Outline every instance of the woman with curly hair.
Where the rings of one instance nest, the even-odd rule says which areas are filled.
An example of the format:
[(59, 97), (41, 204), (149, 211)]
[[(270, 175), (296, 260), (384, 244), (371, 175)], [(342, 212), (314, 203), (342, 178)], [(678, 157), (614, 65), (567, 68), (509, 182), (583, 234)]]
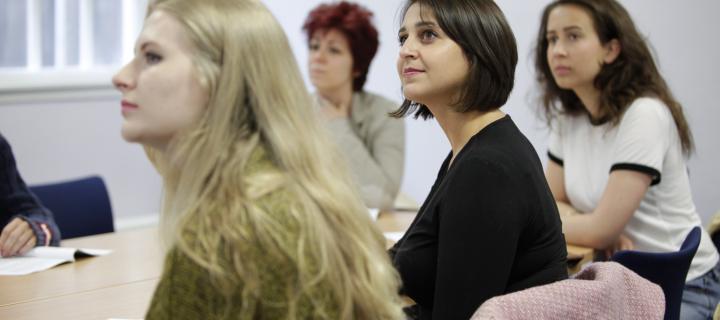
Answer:
[(378, 33), (371, 20), (373, 13), (357, 4), (342, 1), (334, 3), (319, 5), (308, 14), (302, 30), (306, 32), (309, 50), (308, 67), (311, 82), (316, 90), (314, 96), (325, 124), (332, 134), (353, 174), (366, 205), (371, 208), (392, 209), (394, 201), (399, 192), (404, 166), (405, 134), (403, 120), (389, 117), (388, 113), (397, 108), (397, 104), (379, 95), (368, 92), (363, 89), (371, 62), (379, 46)]
[[(686, 158), (693, 149), (692, 136), (681, 106), (675, 99), (657, 68), (647, 44), (636, 28), (628, 12), (615, 0), (557, 0), (548, 5), (544, 11), (537, 39), (536, 62), (537, 77), (543, 91), (543, 106), (552, 128), (547, 178), (562, 215), (563, 229), (568, 243), (600, 249), (631, 249), (654, 252), (673, 252), (678, 250), (690, 230), (702, 224), (691, 196)], [(703, 231), (700, 245), (688, 272), (681, 310), (681, 319), (709, 319), (720, 298), (720, 271), (718, 255), (707, 233)]]

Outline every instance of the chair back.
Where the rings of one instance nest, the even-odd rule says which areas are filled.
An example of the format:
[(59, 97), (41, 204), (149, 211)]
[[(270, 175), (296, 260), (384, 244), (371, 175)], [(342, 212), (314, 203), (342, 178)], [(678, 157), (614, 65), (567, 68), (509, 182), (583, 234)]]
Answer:
[(688, 271), (692, 260), (699, 246), (701, 237), (701, 230), (699, 226), (695, 226), (690, 232), (677, 252), (659, 253), (645, 252), (630, 250), (619, 251), (613, 255), (612, 260), (621, 264), (632, 270), (644, 278), (659, 285), (662, 289), (666, 299), (665, 312), (665, 320), (671, 319), (672, 320), (679, 319), (682, 296)]
[(110, 232), (114, 231), (112, 210), (107, 190), (103, 180), (98, 175), (75, 180), (44, 185), (30, 186), (30, 190), (35, 194), (45, 207), (52, 211), (61, 233), (61, 237), (65, 239)]
[(665, 301), (661, 287), (641, 277), (627, 268), (615, 262), (598, 262), (589, 264), (572, 278), (491, 298), (481, 305), (470, 320), (483, 320), (487, 319), (500, 320), (532, 319), (595, 320), (652, 319), (662, 319), (665, 308)]

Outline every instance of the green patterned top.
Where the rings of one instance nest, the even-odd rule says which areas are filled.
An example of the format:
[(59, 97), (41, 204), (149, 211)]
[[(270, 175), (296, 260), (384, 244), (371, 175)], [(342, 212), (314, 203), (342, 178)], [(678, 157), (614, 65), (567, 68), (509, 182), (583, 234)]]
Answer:
[[(293, 258), (283, 254), (271, 254), (256, 244), (249, 244), (240, 248), (220, 245), (221, 252), (241, 252), (243, 258), (256, 260), (259, 271), (260, 288), (247, 299), (242, 299), (242, 283), (237, 284), (226, 297), (215, 283), (208, 270), (195, 263), (190, 257), (177, 248), (172, 248), (167, 254), (162, 276), (154, 294), (146, 319), (290, 319), (315, 319), (319, 318), (338, 319), (339, 307), (337, 301), (331, 297), (326, 284), (321, 283), (312, 290), (301, 295), (294, 311), (290, 311), (287, 301), (287, 292), (298, 292), (298, 271)], [(259, 206), (276, 222), (275, 227), (282, 230), (282, 242), (280, 246), (297, 246), (298, 230), (297, 225), (289, 215), (289, 193), (281, 188), (262, 197), (253, 204)], [(261, 150), (253, 154), (248, 164), (250, 172), (268, 172), (264, 169), (274, 166)], [(233, 266), (228, 255), (221, 255), (223, 269), (232, 270)], [(241, 314), (243, 302), (249, 304), (250, 314)], [(235, 227), (230, 223), (223, 223), (221, 227)], [(248, 226), (244, 226), (244, 231), (253, 231)], [(231, 216), (222, 221), (234, 221)], [(224, 239), (219, 238), (220, 243), (225, 243)], [(190, 230), (190, 234), (198, 231)]]

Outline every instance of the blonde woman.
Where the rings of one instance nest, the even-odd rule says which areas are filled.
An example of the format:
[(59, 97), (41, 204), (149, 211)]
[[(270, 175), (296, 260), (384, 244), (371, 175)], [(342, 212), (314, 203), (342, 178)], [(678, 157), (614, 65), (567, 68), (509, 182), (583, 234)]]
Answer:
[(398, 295), (399, 280), (384, 250), (384, 239), (365, 212), (346, 171), (334, 161), (337, 154), (315, 120), (310, 100), (282, 29), (266, 8), (257, 1), (204, 1), (160, 0), (151, 5), (136, 47), (136, 57), (113, 78), (114, 85), (122, 92), (123, 136), (127, 141), (143, 144), (164, 178), (166, 197), (161, 220), (163, 235), (169, 246), (163, 273), (147, 315), (151, 319), (395, 319), (402, 317)]

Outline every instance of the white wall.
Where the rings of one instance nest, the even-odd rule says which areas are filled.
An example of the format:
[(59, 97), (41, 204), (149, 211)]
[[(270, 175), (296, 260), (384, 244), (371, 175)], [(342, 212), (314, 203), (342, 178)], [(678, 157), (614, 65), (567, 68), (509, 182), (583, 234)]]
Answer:
[(95, 174), (102, 176), (108, 187), (115, 216), (119, 229), (132, 220), (145, 217), (159, 211), (160, 197), (160, 179), (147, 160), (141, 147), (125, 143), (120, 136), (121, 115), (118, 95), (113, 94), (90, 99), (72, 99), (68, 101), (36, 102), (25, 104), (0, 105), (0, 131), (12, 145), (20, 171), (27, 183), (34, 184), (59, 181)]
[[(146, 160), (140, 147), (124, 143), (119, 135), (120, 117), (118, 95), (105, 95), (90, 99), (78, 98), (60, 101), (0, 104), (0, 130), (12, 143), (23, 175), (29, 183), (48, 182), (90, 174), (102, 174), (109, 186), (116, 216), (122, 224), (141, 216), (152, 216), (158, 211), (160, 198), (160, 179)], [(676, 96), (684, 106), (697, 143), (697, 152), (689, 162), (693, 190), (697, 206), (705, 222), (720, 206), (720, 173), (718, 169), (720, 128), (715, 124), (720, 118), (720, 109), (715, 106), (713, 93), (720, 92), (720, 60), (716, 58), (720, 45), (714, 32), (720, 29), (720, 23), (712, 14), (720, 11), (720, 2), (709, 0), (692, 1), (692, 7), (674, 0), (656, 0), (651, 3), (641, 0), (623, 0), (642, 32), (647, 35), (656, 50), (660, 68)], [(530, 52), (537, 30), (541, 8), (550, 1), (524, 1), (498, 0), (514, 31), (518, 42), (520, 59), (516, 74), (516, 85), (507, 106), (503, 108), (528, 136), (544, 160), (547, 136), (542, 123), (535, 115), (538, 106), (531, 98), (536, 94)], [(450, 149), (436, 122), (407, 119), (407, 160), (402, 189), (419, 201), (423, 200), (435, 178), (439, 165)], [(366, 88), (401, 102), (400, 85), (394, 68), (397, 51), (397, 15), (401, 0), (358, 0), (376, 13), (376, 25), (381, 33), (381, 47), (371, 67)], [(304, 36), (300, 30), (305, 13), (322, 1), (292, 1), (266, 0), (267, 4), (284, 26), (304, 75), (307, 53)]]

